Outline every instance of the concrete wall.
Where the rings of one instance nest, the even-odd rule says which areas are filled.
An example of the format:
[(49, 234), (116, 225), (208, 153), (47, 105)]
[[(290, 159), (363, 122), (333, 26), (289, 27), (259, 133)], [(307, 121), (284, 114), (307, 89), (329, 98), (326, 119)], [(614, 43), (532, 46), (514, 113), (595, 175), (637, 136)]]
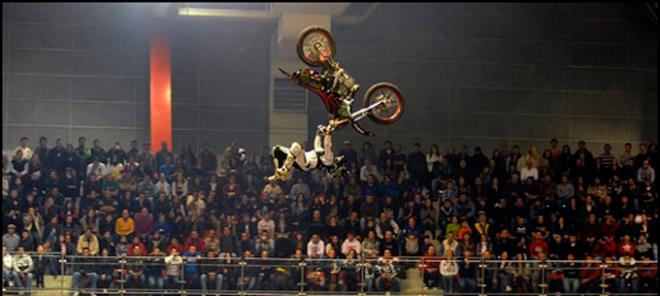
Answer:
[(40, 136), (47, 136), (52, 146), (58, 136), (69, 142), (77, 143), (78, 136), (86, 136), (90, 146), (93, 138), (99, 138), (103, 147), (110, 147), (117, 139), (127, 146), (131, 139), (144, 140), (148, 135), (149, 70), (148, 43), (144, 23), (144, 7), (137, 4), (69, 4), (3, 3), (3, 148), (11, 148), (16, 146), (20, 137), (24, 135), (30, 137), (30, 145), (36, 146)]
[[(444, 151), (447, 146), (480, 145), (488, 153), (501, 143), (546, 147), (553, 136), (575, 148), (578, 140), (583, 139), (599, 154), (603, 143), (612, 143), (615, 151), (621, 151), (624, 142), (657, 141), (657, 30), (636, 6), (629, 4), (585, 4), (551, 3), (529, 4), (432, 3), (416, 4), (389, 3), (381, 5), (367, 21), (359, 25), (334, 25), (332, 29), (337, 43), (337, 58), (363, 87), (355, 106), (361, 106), (362, 95), (371, 84), (378, 81), (389, 81), (399, 85), (405, 97), (407, 109), (401, 120), (393, 125), (385, 127), (365, 122), (379, 137), (371, 139), (363, 138), (348, 127), (338, 134), (337, 142), (350, 139), (357, 150), (366, 139), (379, 146), (387, 139), (403, 144), (407, 152), (414, 141), (422, 142), (424, 151), (434, 142)], [(321, 101), (311, 101), (310, 128), (315, 126), (326, 117)]]
[[(36, 146), (39, 136), (48, 136), (51, 146), (58, 137), (75, 144), (79, 136), (86, 136), (90, 145), (92, 139), (99, 138), (103, 147), (109, 148), (118, 139), (126, 148), (131, 140), (136, 139), (141, 143), (149, 138), (149, 21), (152, 15), (152, 5), (124, 3), (120, 4), (3, 4), (3, 149), (15, 147), (20, 136), (29, 136), (31, 145)], [(170, 23), (172, 43), (173, 141), (175, 151), (179, 151), (184, 143), (192, 143), (195, 149), (204, 142), (209, 142), (217, 151), (234, 141), (256, 150), (267, 144), (267, 126), (269, 50), (269, 39), (273, 29), (271, 24), (210, 21), (206, 19), (183, 19), (173, 16)]]
[[(514, 4), (442, 3), (404, 4), (381, 4), (366, 22), (356, 25), (332, 25), (338, 48), (337, 58), (362, 86), (359, 96), (375, 81), (390, 81), (399, 85), (407, 100), (407, 110), (400, 122), (388, 127), (379, 127), (364, 120), (365, 125), (377, 133), (378, 137), (370, 140), (379, 146), (386, 138), (408, 146), (415, 141), (423, 142), (425, 150), (432, 142), (442, 147), (479, 144), (488, 151), (501, 143), (546, 146), (550, 136), (573, 145), (582, 138), (599, 151), (602, 143), (610, 142), (618, 152), (623, 142), (657, 141), (657, 30), (633, 4), (568, 4), (562, 3)], [(40, 135), (48, 136), (52, 144), (57, 136), (74, 143), (79, 136), (101, 139), (103, 147), (110, 147), (115, 139), (127, 145), (133, 138), (141, 142), (149, 137), (148, 24), (151, 6), (144, 4), (61, 4), (3, 3), (3, 149), (15, 147), (20, 136), (27, 135), (35, 146)], [(174, 146), (177, 152), (185, 142), (196, 146), (208, 140), (218, 152), (232, 140), (256, 151), (268, 142), (268, 106), (270, 51), (269, 43), (276, 24), (172, 17), (173, 112)], [(311, 97), (308, 123), (310, 132), (327, 117), (319, 99)], [(337, 140), (351, 139), (358, 147), (365, 139), (348, 128), (338, 133)]]

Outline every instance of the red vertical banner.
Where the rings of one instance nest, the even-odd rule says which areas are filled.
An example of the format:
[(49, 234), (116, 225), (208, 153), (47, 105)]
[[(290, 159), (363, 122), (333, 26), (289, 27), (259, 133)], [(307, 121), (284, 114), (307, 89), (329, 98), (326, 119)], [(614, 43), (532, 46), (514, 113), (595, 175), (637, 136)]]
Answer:
[(151, 27), (150, 38), (150, 133), (151, 151), (156, 152), (160, 149), (162, 141), (167, 142), (168, 150), (172, 151), (172, 115), (171, 92), (171, 79), (170, 44), (166, 24), (162, 21), (155, 21)]

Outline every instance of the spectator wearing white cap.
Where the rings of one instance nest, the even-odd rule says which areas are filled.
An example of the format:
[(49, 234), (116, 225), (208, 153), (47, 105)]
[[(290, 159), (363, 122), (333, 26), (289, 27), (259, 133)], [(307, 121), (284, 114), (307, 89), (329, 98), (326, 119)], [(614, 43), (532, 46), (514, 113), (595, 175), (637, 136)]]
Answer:
[(3, 245), (7, 246), (8, 250), (12, 252), (16, 251), (19, 245), (20, 241), (20, 237), (16, 232), (16, 226), (13, 224), (9, 224), (8, 227), (8, 232), (2, 236), (2, 239)]

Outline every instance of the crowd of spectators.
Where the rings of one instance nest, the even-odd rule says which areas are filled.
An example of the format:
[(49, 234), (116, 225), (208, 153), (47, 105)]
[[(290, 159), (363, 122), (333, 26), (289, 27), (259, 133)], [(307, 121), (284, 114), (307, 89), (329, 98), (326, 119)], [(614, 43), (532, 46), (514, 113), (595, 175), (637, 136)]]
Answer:
[[(11, 155), (3, 154), (3, 284), (30, 287), (32, 280), (43, 287), (43, 274), (60, 272), (38, 255), (53, 252), (81, 256), (71, 272), (75, 289), (84, 277), (91, 287), (114, 285), (119, 277), (129, 286), (158, 288), (182, 286), (205, 289), (233, 289), (242, 284), (246, 289), (294, 289), (301, 276), (294, 265), (277, 268), (248, 268), (243, 276), (236, 271), (238, 260), (270, 260), (280, 258), (342, 259), (310, 267), (305, 275), (309, 290), (356, 290), (358, 281), (367, 283), (367, 290), (398, 290), (406, 269), (417, 267), (400, 261), (401, 256), (421, 257), (420, 267), (427, 288), (441, 287), (446, 291), (477, 292), (477, 266), (469, 258), (502, 259), (501, 265), (485, 274), (489, 292), (536, 291), (535, 275), (526, 259), (578, 260), (573, 266), (590, 267), (579, 260), (606, 260), (620, 269), (607, 276), (610, 291), (621, 291), (629, 287), (654, 291), (656, 265), (649, 262), (657, 258), (657, 192), (656, 185), (657, 145), (641, 143), (637, 152), (627, 142), (621, 155), (614, 155), (608, 143), (596, 157), (582, 140), (575, 151), (553, 139), (543, 152), (504, 144), (487, 155), (478, 147), (461, 146), (458, 153), (451, 147), (443, 154), (435, 144), (425, 153), (417, 143), (407, 155), (401, 145), (387, 141), (379, 152), (367, 141), (358, 152), (346, 141), (338, 154), (344, 156), (349, 175), (340, 179), (329, 176), (323, 171), (295, 172), (291, 182), (265, 181), (274, 171), (272, 155), (266, 146), (260, 156), (232, 144), (218, 155), (205, 143), (196, 154), (188, 144), (176, 155), (164, 143), (157, 153), (150, 153), (150, 144), (132, 141), (126, 151), (119, 142), (106, 151), (96, 139), (89, 148), (84, 137), (79, 138), (77, 147), (57, 139), (53, 148), (43, 136), (32, 150), (25, 136)], [(596, 270), (576, 269), (554, 270), (549, 289), (567, 292), (598, 291), (602, 275)], [(136, 257), (122, 270), (116, 264), (96, 265), (92, 262), (111, 262), (115, 256)], [(365, 274), (357, 273), (357, 262), (363, 257), (373, 262)]]

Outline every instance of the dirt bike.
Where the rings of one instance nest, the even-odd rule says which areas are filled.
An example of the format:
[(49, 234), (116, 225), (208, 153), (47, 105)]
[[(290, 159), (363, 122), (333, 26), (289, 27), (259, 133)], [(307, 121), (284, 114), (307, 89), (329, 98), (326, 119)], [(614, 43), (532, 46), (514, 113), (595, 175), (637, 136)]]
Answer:
[(359, 90), (359, 86), (353, 78), (333, 59), (336, 52), (334, 37), (326, 29), (316, 26), (311, 26), (306, 28), (300, 33), (296, 47), (299, 58), (306, 64), (312, 67), (324, 67), (321, 73), (311, 68), (302, 68), (291, 74), (280, 68), (279, 70), (295, 83), (320, 96), (331, 118), (328, 126), (333, 130), (344, 125), (349, 124), (357, 131), (363, 135), (374, 136), (371, 132), (365, 130), (356, 122), (366, 117), (381, 125), (388, 125), (397, 121), (403, 114), (405, 107), (404, 100), (398, 87), (392, 83), (380, 82), (371, 86), (364, 95), (363, 108), (353, 112), (351, 108), (353, 97)]

